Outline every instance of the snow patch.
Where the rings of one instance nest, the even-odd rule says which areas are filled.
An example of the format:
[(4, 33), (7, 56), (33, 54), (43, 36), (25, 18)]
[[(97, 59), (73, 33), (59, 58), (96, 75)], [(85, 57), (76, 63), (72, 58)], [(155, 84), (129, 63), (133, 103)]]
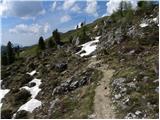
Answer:
[(33, 70), (33, 71), (29, 73), (28, 71), (27, 74), (30, 74), (28, 75), (33, 76), (36, 72), (36, 70)]
[(25, 86), (20, 89), (25, 89), (29, 91), (31, 94), (32, 95), (31, 98), (35, 98), (37, 95), (41, 90), (39, 87), (41, 84), (41, 79), (36, 79), (36, 78), (29, 82), (30, 83), (35, 83), (36, 85), (32, 87)]
[[(2, 104), (2, 100), (5, 96), (10, 90), (8, 89), (0, 89), (0, 109), (1, 109), (3, 102)], [(2, 81), (1, 79), (0, 82), (0, 86), (2, 82)]]
[(40, 106), (41, 106), (42, 102), (41, 104), (41, 101), (34, 99), (32, 99), (30, 100), (19, 108), (18, 111), (23, 110), (25, 110), (31, 112), (36, 108)]
[(145, 23), (142, 23), (138, 26), (143, 27), (145, 27), (149, 25)]
[[(79, 54), (81, 57), (90, 55), (90, 54), (96, 50), (97, 45), (94, 43), (98, 43), (99, 41), (100, 36), (96, 37), (95, 36), (95, 40), (87, 42), (87, 43), (81, 45), (82, 47), (82, 49), (78, 52), (75, 54)], [(81, 52), (85, 51), (85, 53), (83, 53)]]
[[(42, 102), (36, 99), (35, 98), (41, 90), (39, 87), (40, 86), (42, 82), (41, 83), (41, 79), (34, 78), (33, 80), (29, 82), (29, 84), (34, 83), (35, 83), (35, 86), (31, 87), (26, 86), (19, 88), (21, 89), (25, 89), (31, 93), (31, 99), (20, 107), (17, 112), (23, 110), (27, 111), (32, 113), (33, 110), (38, 107), (41, 106), (42, 103), (40, 103)], [(16, 112), (13, 116), (14, 119), (16, 115)], [(37, 72), (33, 71), (35, 72), (32, 71), (32, 73), (36, 74), (35, 73)]]

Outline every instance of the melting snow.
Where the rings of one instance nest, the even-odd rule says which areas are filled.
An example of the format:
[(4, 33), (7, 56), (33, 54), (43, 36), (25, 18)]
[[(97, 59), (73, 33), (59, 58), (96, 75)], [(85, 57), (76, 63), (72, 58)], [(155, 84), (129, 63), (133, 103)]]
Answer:
[[(8, 89), (0, 89), (0, 108), (1, 108), (3, 103), (1, 103), (2, 100), (5, 96), (10, 90)], [(3, 80), (0, 80), (0, 86), (2, 81)]]
[(36, 72), (36, 70), (33, 70), (33, 71), (29, 73), (28, 71), (27, 74), (30, 74), (28, 75), (33, 76)]
[(149, 25), (145, 23), (143, 23), (139, 25), (141, 26), (139, 27), (145, 27)]
[(32, 87), (25, 86), (20, 89), (22, 89), (23, 88), (29, 91), (31, 94), (32, 95), (31, 98), (35, 98), (37, 95), (41, 90), (39, 87), (41, 84), (41, 79), (36, 79), (36, 78), (29, 82), (30, 83), (36, 83), (36, 85)]
[[(75, 54), (80, 54), (81, 57), (89, 55), (96, 50), (97, 45), (95, 43), (99, 42), (99, 40), (100, 36), (97, 37), (96, 36), (94, 41), (90, 41), (86, 43), (81, 45), (82, 47), (82, 49), (77, 53)], [(85, 51), (85, 53), (80, 53), (83, 51)]]
[[(25, 86), (19, 89), (24, 89), (28, 90), (31, 94), (32, 95), (30, 100), (21, 106), (18, 110), (18, 111), (23, 110), (30, 112), (31, 112), (36, 108), (40, 106), (41, 106), (42, 103), (40, 103), (42, 102), (36, 99), (35, 98), (41, 90), (39, 87), (40, 86), (42, 82), (41, 83), (41, 79), (35, 79), (37, 78), (33, 79), (33, 80), (29, 82), (29, 84), (33, 83), (37, 84), (35, 86), (31, 87)], [(13, 116), (13, 119), (16, 115), (16, 112)]]
[(23, 110), (25, 110), (31, 112), (36, 108), (40, 106), (41, 106), (41, 101), (34, 99), (32, 99), (30, 100), (19, 108), (18, 111)]

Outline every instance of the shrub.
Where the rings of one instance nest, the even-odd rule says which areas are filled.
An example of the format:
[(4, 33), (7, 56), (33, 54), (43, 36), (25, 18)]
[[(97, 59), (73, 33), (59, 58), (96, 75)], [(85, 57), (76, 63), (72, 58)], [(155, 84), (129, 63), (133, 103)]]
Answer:
[(23, 86), (25, 84), (29, 82), (33, 79), (33, 77), (27, 74), (25, 74), (25, 75), (21, 77), (21, 86)]
[(48, 43), (48, 48), (53, 48), (55, 44), (54, 43), (52, 39), (53, 38), (49, 38)]
[(86, 29), (87, 28), (83, 27), (81, 32), (79, 36), (80, 44), (86, 43), (87, 42), (91, 40), (90, 38), (86, 33)]
[(15, 118), (16, 119), (27, 119), (28, 117), (28, 112), (24, 110), (20, 110), (22, 111), (17, 112)]
[(15, 96), (15, 102), (18, 102), (15, 104), (20, 103), (25, 103), (31, 95), (30, 92), (24, 89), (21, 89)]
[(1, 111), (1, 118), (4, 119), (11, 119), (12, 117), (12, 110), (10, 109), (5, 109)]

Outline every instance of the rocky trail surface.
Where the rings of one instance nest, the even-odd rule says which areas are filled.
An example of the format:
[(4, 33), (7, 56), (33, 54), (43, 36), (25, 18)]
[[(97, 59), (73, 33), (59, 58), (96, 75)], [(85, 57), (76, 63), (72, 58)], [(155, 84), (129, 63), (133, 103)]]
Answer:
[(91, 64), (90, 62), (89, 67), (98, 66), (97, 70), (99, 70), (103, 73), (103, 77), (101, 79), (98, 83), (98, 85), (96, 89), (95, 89), (94, 106), (94, 113), (93, 118), (100, 119), (100, 118), (102, 119), (115, 118), (114, 108), (111, 101), (111, 92), (110, 88), (109, 84), (110, 86), (110, 81), (113, 75), (114, 71), (115, 70), (109, 69), (108, 70), (108, 65), (106, 64), (101, 64), (101, 66), (99, 66), (101, 61), (97, 61), (93, 58), (92, 57)]

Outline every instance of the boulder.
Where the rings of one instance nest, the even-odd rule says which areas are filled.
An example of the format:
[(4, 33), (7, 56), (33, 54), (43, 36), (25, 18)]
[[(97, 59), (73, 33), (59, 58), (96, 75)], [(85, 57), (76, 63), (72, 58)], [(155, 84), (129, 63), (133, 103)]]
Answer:
[(75, 81), (71, 83), (70, 86), (70, 90), (77, 88), (79, 85), (78, 86), (79, 81)]
[(34, 82), (32, 82), (28, 84), (28, 87), (33, 87), (37, 84)]
[(67, 63), (59, 63), (55, 65), (55, 68), (57, 72), (62, 72), (67, 69)]

